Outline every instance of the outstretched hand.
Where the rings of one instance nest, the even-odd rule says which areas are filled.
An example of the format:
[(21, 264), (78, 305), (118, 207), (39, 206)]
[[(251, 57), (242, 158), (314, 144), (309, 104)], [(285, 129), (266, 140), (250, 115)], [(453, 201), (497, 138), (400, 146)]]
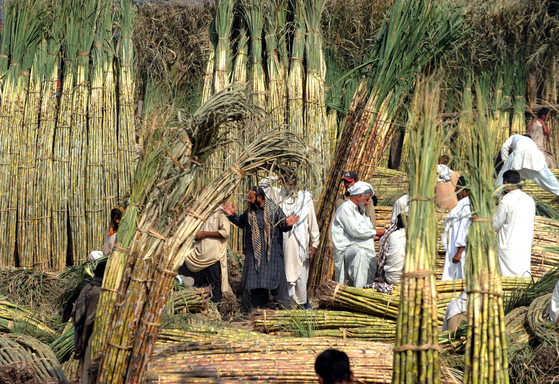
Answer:
[(225, 203), (223, 203), (221, 207), (223, 211), (226, 215), (231, 216), (235, 214), (235, 208)]
[(292, 226), (296, 223), (297, 223), (299, 219), (299, 215), (294, 215), (287, 218), (286, 219), (286, 223), (288, 226)]

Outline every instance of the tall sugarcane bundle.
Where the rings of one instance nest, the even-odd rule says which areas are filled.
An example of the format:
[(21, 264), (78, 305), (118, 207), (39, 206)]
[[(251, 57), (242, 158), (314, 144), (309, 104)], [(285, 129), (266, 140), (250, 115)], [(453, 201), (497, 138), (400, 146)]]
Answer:
[[(253, 119), (257, 119), (260, 114), (248, 101), (242, 88), (229, 88), (219, 93), (202, 106), (189, 122), (176, 132), (178, 140), (172, 141), (171, 150), (160, 171), (158, 186), (150, 195), (139, 221), (129, 254), (119, 291), (122, 296), (122, 304), (112, 316), (116, 319), (127, 317), (131, 320), (125, 324), (113, 322), (108, 333), (108, 341), (100, 371), (100, 382), (118, 382), (125, 379), (129, 382), (138, 382), (145, 376), (153, 351), (151, 341), (157, 338), (162, 313), (167, 301), (174, 274), (188, 253), (195, 233), (202, 221), (214, 211), (216, 206), (233, 191), (243, 177), (244, 173), (264, 169), (275, 161), (282, 163), (289, 161), (300, 163), (307, 161), (301, 144), (293, 135), (281, 140), (274, 139), (273, 133), (265, 132), (259, 136), (219, 179), (209, 184), (198, 198), (187, 200), (184, 195), (195, 175), (198, 161), (192, 161), (194, 156), (202, 162), (206, 160), (221, 138), (215, 134), (216, 128), (226, 123), (232, 128)], [(183, 141), (184, 135), (190, 135), (195, 145), (191, 153), (190, 141)], [(163, 196), (166, 203), (162, 206), (155, 205)], [(286, 144), (293, 146), (293, 150), (285, 151)], [(145, 284), (147, 279), (155, 283), (149, 287)], [(104, 333), (98, 331), (97, 338)], [(141, 314), (141, 318), (134, 314)]]
[(287, 110), (287, 102), (286, 98), (287, 94), (284, 69), (280, 62), (278, 47), (278, 37), (275, 30), (279, 28), (278, 21), (279, 17), (278, 13), (282, 10), (281, 5), (276, 9), (276, 1), (272, 0), (263, 2), (264, 16), (264, 25), (263, 29), (265, 37), (267, 73), (268, 75), (268, 108), (271, 115), (271, 125), (280, 125), (285, 123), (285, 114)]
[(262, 36), (264, 24), (264, 19), (263, 10), (259, 1), (251, 0), (241, 0), (244, 18), (251, 38), (250, 57), (250, 66), (249, 81), (252, 87), (253, 96), (253, 100), (256, 105), (262, 108), (266, 108), (267, 104), (267, 90), (265, 82), (264, 69), (262, 58)]
[(510, 134), (524, 134), (526, 130), (525, 112), (526, 106), (526, 101), (525, 97), (528, 74), (527, 68), (525, 62), (524, 52), (520, 50), (516, 53), (515, 68), (515, 80), (513, 84), (514, 97), (513, 102), (513, 107)]
[(341, 327), (345, 328), (368, 327), (373, 328), (380, 333), (384, 325), (389, 326), (395, 326), (395, 321), (378, 317), (374, 317), (364, 314), (353, 312), (322, 310), (318, 310), (310, 312), (303, 310), (296, 310), (280, 311), (264, 310), (253, 313), (253, 323), (257, 329), (265, 332), (284, 331), (289, 331), (295, 325), (309, 326), (316, 329), (336, 329)]
[(216, 10), (215, 25), (218, 36), (218, 40), (215, 59), (216, 68), (215, 68), (213, 84), (213, 92), (216, 93), (220, 91), (229, 84), (229, 68), (231, 67), (230, 50), (230, 38), (233, 26), (235, 2), (234, 0), (218, 0), (216, 3)]
[(43, 20), (39, 17), (44, 5), (43, 1), (37, 4), (26, 1), (11, 1), (6, 3), (5, 13), (6, 27), (10, 29), (5, 33), (11, 40), (8, 47), (3, 48), (3, 55), (9, 59), (9, 68), (5, 68), (3, 74), (0, 123), (0, 162), (1, 166), (0, 191), (0, 213), (2, 217), (0, 221), (1, 251), (4, 265), (15, 265), (17, 261), (13, 260), (16, 237), (17, 215), (19, 145), (22, 140), (25, 105), (29, 83), (29, 71), (32, 64)]
[(210, 97), (214, 94), (213, 89), (214, 75), (215, 65), (216, 47), (218, 43), (218, 37), (216, 29), (216, 22), (214, 18), (210, 26), (210, 31), (209, 52), (208, 61), (206, 65), (206, 71), (204, 77), (204, 85), (202, 95), (201, 103), (203, 104), (208, 101)]
[(234, 60), (232, 82), (239, 83), (243, 83), (247, 81), (247, 69), (249, 50), (249, 38), (246, 23), (243, 18), (239, 21), (240, 25), (239, 29), (238, 46), (237, 50)]
[(36, 196), (41, 196), (36, 208), (37, 228), (36, 236), (38, 240), (36, 257), (38, 257), (40, 262), (44, 262), (45, 254), (51, 257), (47, 265), (40, 263), (44, 267), (48, 267), (55, 270), (61, 270), (65, 265), (65, 255), (52, 251), (58, 244), (54, 244), (53, 223), (53, 204), (62, 196), (51, 193), (61, 181), (55, 174), (54, 151), (56, 120), (58, 109), (57, 91), (58, 73), (58, 64), (62, 42), (63, 31), (65, 22), (63, 2), (55, 2), (53, 6), (52, 19), (46, 48), (45, 73), (45, 79), (42, 85), (42, 94), (40, 110), (40, 122), (41, 132), (37, 137), (37, 161), (34, 178), (36, 185)]
[(467, 188), (472, 210), (475, 214), (468, 232), (468, 241), (466, 249), (466, 281), (468, 296), (467, 306), (468, 326), (467, 343), (465, 353), (464, 383), (508, 383), (508, 361), (504, 322), (503, 294), (496, 250), (497, 243), (492, 221), (494, 205), (493, 196), (493, 148), (497, 131), (485, 117), (484, 108), (486, 101), (478, 98), (476, 115), (472, 115), (471, 123), (466, 122), (459, 125), (461, 136), (458, 144), (464, 149), (464, 175), (467, 181)]
[(105, 56), (104, 43), (106, 39), (107, 27), (105, 23), (111, 20), (106, 18), (106, 13), (110, 13), (110, 2), (104, 1), (99, 3), (98, 15), (95, 27), (92, 51), (92, 65), (90, 85), (90, 98), (88, 104), (88, 128), (85, 135), (88, 147), (84, 174), (85, 186), (86, 244), (88, 244), (88, 250), (93, 250), (94, 245), (103, 243), (105, 234), (105, 220), (109, 216), (106, 207), (107, 199), (103, 155), (103, 109), (104, 105), (103, 94), (104, 89), (103, 84), (105, 76), (104, 71)]
[(305, 51), (305, 37), (306, 31), (305, 14), (306, 0), (294, 0), (293, 5), (293, 22), (295, 29), (292, 42), (291, 53), (289, 60), (288, 95), (288, 103), (289, 107), (288, 118), (288, 122), (291, 130), (296, 133), (300, 134), (304, 134), (304, 86), (305, 82), (304, 78), (305, 74), (303, 62)]
[(17, 241), (18, 255), (22, 266), (30, 268), (34, 267), (43, 268), (48, 267), (48, 265), (35, 264), (34, 256), (38, 245), (36, 234), (36, 215), (34, 201), (36, 197), (35, 184), (36, 148), (38, 136), (38, 132), (41, 92), (41, 82), (44, 75), (44, 61), (46, 57), (46, 40), (42, 39), (38, 44), (31, 47), (28, 55), (32, 55), (33, 63), (29, 72), (20, 72), (20, 75), (29, 77), (28, 90), (26, 97), (25, 108), (22, 127), (17, 136), (19, 140), (19, 162), (15, 178), (14, 185), (17, 189), (18, 219), (17, 224)]
[(134, 109), (134, 91), (135, 87), (134, 72), (134, 54), (132, 38), (133, 26), (136, 10), (136, 6), (132, 0), (124, 0), (119, 2), (120, 30), (118, 57), (119, 73), (118, 81), (119, 80), (118, 142), (119, 158), (119, 197), (123, 198), (129, 191), (135, 164), (134, 158), (135, 132)]
[[(372, 68), (367, 74), (369, 80), (361, 83), (355, 93), (334, 158), (321, 194), (318, 220), (322, 232), (326, 231), (329, 226), (336, 197), (340, 189), (340, 181), (346, 169), (357, 171), (361, 180), (369, 179), (387, 145), (393, 121), (402, 99), (401, 95), (409, 93), (414, 83), (414, 74), (417, 70), (438, 59), (440, 55), (454, 49), (464, 35), (462, 14), (448, 2), (436, 3), (426, 0), (410, 2), (397, 0), (378, 32), (373, 50), (371, 54)], [(326, 250), (323, 246), (311, 265), (310, 285), (315, 286), (333, 276), (333, 263), (326, 263)]]
[(20, 334), (0, 334), (0, 366), (22, 362), (30, 363), (34, 369), (38, 379), (44, 382), (50, 379), (54, 379), (61, 383), (69, 383), (63, 372), (59, 362), (49, 347), (34, 338)]
[(407, 221), (407, 235), (406, 252), (401, 290), (394, 360), (394, 372), (393, 383), (440, 383), (438, 332), (438, 317), (436, 305), (435, 262), (437, 251), (436, 243), (438, 238), (433, 191), (437, 176), (437, 163), (441, 147), (445, 139), (444, 129), (437, 121), (439, 101), (439, 83), (431, 79), (420, 82), (415, 93), (409, 117), (410, 146), (409, 150), (410, 190), (410, 202), (409, 217)]

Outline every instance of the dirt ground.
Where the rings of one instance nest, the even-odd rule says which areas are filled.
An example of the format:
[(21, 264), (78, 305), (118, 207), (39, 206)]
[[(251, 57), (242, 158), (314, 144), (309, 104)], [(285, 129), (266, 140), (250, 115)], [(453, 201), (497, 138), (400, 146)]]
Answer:
[(26, 362), (16, 362), (18, 363), (0, 366), (0, 383), (5, 384), (42, 384), (40, 380), (36, 376), (35, 370), (31, 364)]
[(541, 348), (536, 351), (533, 363), (544, 373), (551, 376), (555, 376), (559, 375), (559, 365), (557, 351), (552, 348)]

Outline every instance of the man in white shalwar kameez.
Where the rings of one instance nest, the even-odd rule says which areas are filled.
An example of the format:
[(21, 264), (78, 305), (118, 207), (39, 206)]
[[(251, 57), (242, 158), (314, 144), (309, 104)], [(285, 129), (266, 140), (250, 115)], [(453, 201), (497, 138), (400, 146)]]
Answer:
[(377, 265), (375, 249), (375, 237), (384, 235), (384, 229), (375, 229), (369, 218), (365, 216), (366, 206), (370, 203), (370, 199), (374, 194), (372, 186), (368, 183), (359, 181), (349, 188), (350, 199), (341, 205), (336, 211), (333, 221), (331, 230), (334, 248), (335, 281), (359, 288), (374, 282)]
[(441, 280), (464, 279), (465, 275), (464, 271), (468, 230), (471, 223), (471, 214), (470, 203), (467, 191), (463, 188), (465, 184), (464, 178), (460, 177), (457, 184), (456, 190), (458, 194), (459, 201), (456, 207), (450, 211), (444, 221), (445, 229), (441, 238), (441, 242), (446, 253), (442, 276)]
[(546, 160), (544, 154), (538, 149), (536, 144), (529, 136), (517, 135), (512, 135), (503, 145), (501, 151), (501, 159), (504, 164), (497, 178), (497, 186), (503, 185), (503, 174), (509, 170), (514, 170), (519, 173), (521, 180), (531, 179), (539, 186), (543, 189), (559, 197), (559, 183), (546, 164)]
[(533, 236), (535, 213), (535, 202), (530, 196), (522, 191), (518, 186), (521, 180), (518, 172), (510, 170), (504, 173), (503, 177), (505, 185), (511, 185), (506, 194), (502, 199), (496, 212), (493, 219), (493, 225), (497, 233), (498, 250), (499, 262), (502, 276), (523, 277), (530, 277), (531, 252), (533, 240)]
[(310, 305), (307, 296), (307, 282), (309, 270), (309, 263), (314, 255), (319, 244), (320, 238), (319, 228), (312, 198), (312, 194), (308, 191), (302, 191), (296, 188), (297, 180), (295, 176), (283, 175), (281, 179), (285, 187), (277, 188), (270, 184), (278, 178), (273, 177), (262, 180), (258, 184), (275, 204), (279, 205), (287, 216), (299, 214), (299, 221), (295, 223), (290, 231), (283, 234), (283, 240), (285, 270), (290, 299), (297, 304), (309, 309)]

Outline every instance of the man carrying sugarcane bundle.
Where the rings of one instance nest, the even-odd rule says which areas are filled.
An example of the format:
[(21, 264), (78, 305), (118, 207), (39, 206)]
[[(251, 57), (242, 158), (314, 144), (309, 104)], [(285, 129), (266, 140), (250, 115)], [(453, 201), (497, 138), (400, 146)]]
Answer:
[(367, 205), (371, 204), (370, 200), (374, 193), (371, 184), (359, 181), (349, 188), (350, 199), (341, 205), (337, 210), (333, 220), (331, 229), (334, 247), (335, 281), (360, 288), (374, 282), (377, 264), (374, 239), (383, 235), (385, 231), (381, 229), (375, 229), (371, 221), (365, 214)]
[(90, 365), (91, 345), (91, 341), (90, 337), (93, 331), (94, 323), (98, 301), (100, 296), (102, 283), (106, 265), (106, 261), (102, 260), (96, 267), (94, 271), (94, 276), (91, 282), (83, 288), (73, 308), (71, 316), (73, 320), (74, 328), (74, 354), (76, 359), (80, 359), (80, 379), (82, 384), (87, 384), (89, 381), (88, 372)]
[(120, 222), (124, 211), (124, 207), (116, 207), (111, 210), (110, 217), (110, 223), (106, 231), (105, 241), (103, 246), (102, 251), (94, 251), (89, 254), (90, 261), (94, 261), (102, 257), (107, 256), (111, 254), (116, 244), (117, 236), (118, 231)]
[(444, 221), (445, 229), (441, 238), (441, 242), (446, 253), (442, 276), (441, 280), (464, 279), (465, 275), (464, 271), (468, 230), (471, 223), (471, 214), (470, 203), (467, 191), (465, 188), (465, 180), (462, 175), (458, 180), (455, 190), (457, 194), (459, 201), (456, 207), (450, 211)]
[(283, 233), (283, 245), (286, 277), (288, 284), (289, 296), (292, 301), (308, 310), (310, 306), (307, 296), (307, 283), (309, 262), (313, 257), (319, 244), (319, 227), (316, 217), (312, 195), (309, 191), (302, 191), (297, 188), (297, 178), (292, 172), (281, 175), (281, 180), (284, 187), (278, 188), (271, 185), (274, 178), (266, 178), (258, 184), (276, 205), (280, 206), (286, 215), (298, 214), (300, 220), (295, 223), (290, 231)]
[[(335, 202), (334, 215), (338, 208), (347, 201), (349, 200), (350, 196), (348, 191), (355, 183), (359, 181), (357, 173), (353, 171), (346, 171), (342, 179), (346, 192), (342, 195), (337, 198)], [(374, 199), (371, 203), (366, 206), (365, 214), (370, 220), (373, 226), (373, 228), (376, 227), (376, 217), (374, 205)], [(328, 232), (327, 255), (332, 258), (333, 256), (334, 245), (331, 232), (333, 219), (329, 227)], [(373, 193), (372, 199), (376, 198)]]
[(498, 253), (501, 272), (501, 276), (506, 276), (523, 277), (530, 276), (531, 252), (533, 240), (533, 236), (535, 213), (535, 202), (530, 196), (522, 191), (520, 186), (518, 185), (521, 181), (519, 173), (513, 170), (508, 170), (503, 175), (503, 180), (505, 187), (505, 195), (502, 199), (494, 216), (493, 221), (494, 228), (497, 232)]
[(556, 162), (552, 153), (547, 150), (546, 136), (549, 137), (551, 132), (547, 124), (548, 119), (552, 116), (548, 108), (541, 108), (537, 113), (537, 118), (531, 123), (529, 129), (528, 127), (527, 133), (532, 139), (536, 144), (537, 147), (544, 155), (548, 168), (553, 169), (557, 169)]
[[(196, 287), (203, 287), (210, 286), (212, 289), (212, 295), (211, 300), (216, 303), (221, 301), (223, 292), (232, 292), (228, 282), (227, 261), (227, 242), (230, 232), (230, 223), (221, 209), (218, 209), (207, 219), (196, 235), (192, 250), (187, 256), (184, 263), (179, 269), (180, 275), (192, 278)], [(204, 190), (205, 186), (200, 192)]]
[(556, 178), (547, 166), (545, 156), (538, 148), (535, 142), (527, 135), (512, 135), (503, 145), (501, 151), (501, 160), (504, 164), (497, 178), (497, 186), (503, 185), (503, 174), (509, 170), (514, 170), (518, 172), (522, 181), (528, 179), (532, 180), (543, 189), (559, 197), (559, 183)]
[(298, 215), (286, 217), (282, 209), (267, 198), (265, 193), (261, 187), (255, 186), (248, 191), (247, 198), (250, 207), (240, 216), (235, 213), (235, 209), (227, 204), (223, 204), (222, 208), (231, 223), (240, 228), (246, 229), (245, 236), (245, 261), (243, 270), (242, 283), (243, 288), (251, 291), (252, 307), (257, 308), (265, 308), (269, 301), (269, 293), (271, 292), (275, 300), (280, 306), (287, 308), (289, 304), (288, 290), (284, 262), (282, 233), (288, 232), (299, 219)]

